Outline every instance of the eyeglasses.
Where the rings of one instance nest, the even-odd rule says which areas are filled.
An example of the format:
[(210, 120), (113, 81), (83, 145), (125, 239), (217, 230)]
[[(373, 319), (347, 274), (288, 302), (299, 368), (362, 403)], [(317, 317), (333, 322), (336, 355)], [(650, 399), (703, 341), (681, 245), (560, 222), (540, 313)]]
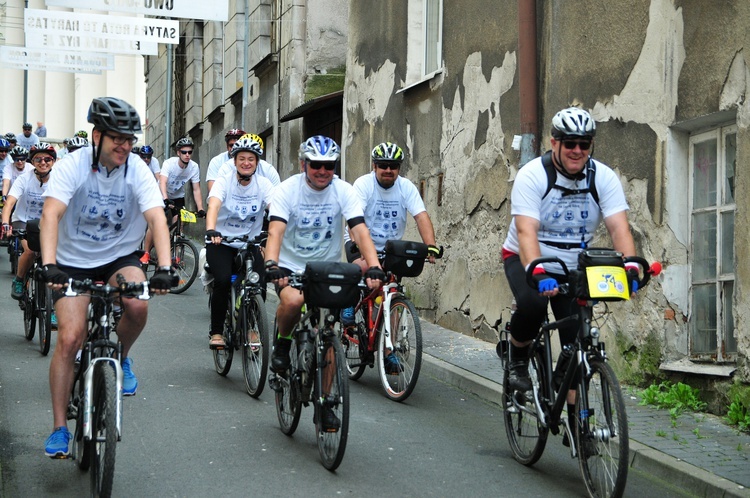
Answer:
[(400, 169), (400, 164), (395, 162), (376, 162), (375, 164), (378, 169), (383, 170), (388, 170), (388, 169), (396, 171)]
[(152, 155), (141, 155), (141, 158), (145, 160), (150, 160), (152, 159)]
[(27, 158), (25, 157), (19, 157), (14, 160), (14, 162), (26, 162)]
[(314, 170), (318, 170), (324, 167), (327, 171), (331, 171), (335, 170), (336, 163), (332, 162), (309, 161), (307, 161), (307, 166)]
[(183, 155), (192, 155), (193, 153), (193, 151), (191, 150), (179, 150), (178, 152)]
[(123, 145), (127, 143), (134, 145), (138, 141), (138, 137), (134, 136), (121, 136), (123, 135), (117, 136), (111, 135), (107, 133), (103, 133), (104, 136), (108, 137), (117, 145)]
[(35, 164), (47, 163), (51, 163), (55, 160), (51, 157), (36, 157), (31, 161)]
[(564, 147), (569, 150), (572, 150), (576, 148), (576, 146), (580, 147), (580, 151), (586, 151), (590, 149), (592, 142), (590, 141), (565, 140), (564, 140), (562, 142)]

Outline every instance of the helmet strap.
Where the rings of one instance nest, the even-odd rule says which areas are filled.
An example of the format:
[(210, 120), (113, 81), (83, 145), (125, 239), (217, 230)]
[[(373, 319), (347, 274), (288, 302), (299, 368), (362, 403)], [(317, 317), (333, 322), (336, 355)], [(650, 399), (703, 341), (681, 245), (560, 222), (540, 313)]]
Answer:
[(244, 182), (242, 181), (249, 182), (250, 182), (254, 173), (249, 175), (242, 175), (238, 169), (237, 174), (238, 182)]
[[(562, 162), (560, 159), (560, 150), (563, 146), (560, 140), (556, 156), (553, 149), (552, 157), (553, 161), (552, 161), (555, 168), (562, 176), (571, 180), (579, 181), (586, 178), (586, 173), (587, 169), (586, 167), (580, 172), (576, 174), (569, 174), (562, 164)], [(589, 158), (590, 161), (590, 155)]]

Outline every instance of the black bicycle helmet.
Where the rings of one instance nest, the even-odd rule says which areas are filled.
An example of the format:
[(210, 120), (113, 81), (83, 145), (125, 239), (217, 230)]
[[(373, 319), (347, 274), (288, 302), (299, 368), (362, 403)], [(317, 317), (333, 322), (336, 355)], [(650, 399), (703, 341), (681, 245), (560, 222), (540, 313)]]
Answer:
[(141, 122), (138, 113), (133, 106), (123, 100), (112, 97), (102, 97), (93, 99), (88, 112), (87, 121), (95, 126), (93, 128), (105, 131), (110, 130), (126, 135), (134, 135), (141, 132)]
[(9, 132), (4, 135), (4, 137), (5, 139), (12, 143), (12, 144), (17, 143), (16, 135), (14, 133), (10, 132)]
[(372, 160), (376, 162), (402, 162), (405, 157), (403, 150), (397, 144), (390, 142), (385, 142), (378, 145), (372, 150), (371, 155)]
[(178, 149), (182, 147), (187, 146), (193, 147), (194, 146), (194, 142), (193, 141), (190, 137), (186, 136), (187, 137), (180, 138), (175, 144), (175, 149)]
[(32, 124), (28, 122), (24, 122), (26, 123), (23, 123), (22, 128), (24, 130), (32, 130), (33, 128)]

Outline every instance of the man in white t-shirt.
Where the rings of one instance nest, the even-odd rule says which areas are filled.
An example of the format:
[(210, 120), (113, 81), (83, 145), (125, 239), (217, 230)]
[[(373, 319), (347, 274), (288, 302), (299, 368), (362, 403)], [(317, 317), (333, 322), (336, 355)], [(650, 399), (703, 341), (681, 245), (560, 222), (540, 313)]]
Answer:
[(4, 172), (6, 166), (12, 165), (13, 161), (9, 155), (9, 153), (12, 147), (8, 141), (4, 138), (0, 136), (0, 188), (1, 188)]
[(156, 181), (159, 182), (160, 172), (160, 165), (158, 159), (153, 157), (154, 152), (153, 148), (149, 145), (145, 145), (140, 148), (138, 154), (142, 160), (147, 164), (154, 175)]
[[(345, 221), (370, 268), (364, 273), (369, 288), (377, 288), (385, 277), (379, 263), (376, 251), (364, 220), (364, 214), (352, 187), (333, 174), (340, 157), (339, 147), (332, 139), (321, 136), (313, 136), (300, 146), (301, 173), (293, 176), (276, 187), (271, 202), (269, 232), (265, 253), (266, 279), (275, 283), (280, 302), (276, 315), (278, 331), (270, 368), (277, 373), (283, 373), (288, 367), (293, 328), (300, 318), (301, 307), (304, 302), (302, 293), (288, 286), (288, 276), (293, 272), (302, 271), (307, 261), (341, 261)], [(322, 422), (326, 430), (337, 430), (340, 423), (329, 407), (323, 414)]]
[[(45, 454), (53, 458), (66, 458), (70, 453), (70, 433), (67, 429), (67, 405), (74, 378), (74, 362), (78, 351), (86, 336), (87, 309), (89, 300), (83, 297), (66, 297), (60, 290), (67, 285), (69, 279), (103, 281), (118, 286), (116, 277), (119, 273), (129, 282), (144, 282), (145, 277), (138, 258), (138, 251), (146, 226), (153, 232), (159, 266), (148, 283), (153, 293), (164, 294), (176, 283), (171, 267), (169, 235), (163, 208), (163, 201), (149, 168), (130, 151), (141, 129), (140, 118), (136, 110), (125, 101), (110, 96), (92, 100), (87, 119), (94, 127), (91, 137), (91, 146), (72, 152), (55, 165), (46, 191), (40, 226), (42, 257), (41, 276), (53, 290), (58, 322), (58, 338), (50, 365), (50, 387), (55, 430), (46, 441)], [(136, 394), (138, 383), (132, 369), (131, 348), (146, 324), (148, 301), (127, 298), (122, 300), (122, 315), (117, 328), (117, 336), (122, 345), (123, 396)]]
[(6, 164), (3, 171), (2, 191), (3, 199), (7, 196), (14, 181), (25, 172), (35, 168), (27, 162), (28, 154), (28, 150), (21, 146), (16, 146), (11, 151), (9, 155), (12, 160), (11, 164)]
[[(216, 179), (220, 176), (219, 171), (223, 164), (228, 161), (233, 161), (231, 157), (231, 151), (237, 140), (246, 133), (240, 129), (230, 129), (225, 135), (226, 151), (214, 156), (209, 163), (206, 174), (206, 183), (209, 194)], [(263, 146), (262, 141), (257, 143), (259, 143), (262, 150)]]
[(17, 144), (22, 146), (28, 150), (34, 145), (38, 145), (40, 141), (38, 136), (32, 132), (33, 128), (31, 124), (27, 122), (23, 124), (21, 133), (16, 135)]
[(194, 149), (194, 144), (191, 138), (183, 137), (176, 142), (175, 147), (177, 155), (165, 160), (162, 165), (159, 180), (160, 188), (165, 204), (172, 207), (175, 213), (185, 206), (186, 191), (189, 183), (197, 209), (199, 218), (205, 216), (200, 186), (200, 166), (191, 159)]

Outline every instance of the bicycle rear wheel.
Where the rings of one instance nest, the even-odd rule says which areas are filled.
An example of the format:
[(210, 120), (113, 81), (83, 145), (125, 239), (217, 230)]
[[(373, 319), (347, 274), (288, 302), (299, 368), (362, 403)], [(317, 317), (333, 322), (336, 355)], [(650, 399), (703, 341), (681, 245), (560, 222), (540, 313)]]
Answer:
[[(503, 392), (503, 405), (506, 433), (514, 458), (523, 465), (530, 466), (537, 462), (542, 455), (545, 448), (548, 435), (548, 428), (544, 427), (538, 417), (533, 398), (533, 392), (524, 393), (512, 390), (509, 385), (509, 366), (510, 362), (506, 361), (504, 369)], [(542, 355), (537, 352), (531, 355), (529, 365), (529, 375), (533, 378), (544, 379)]]
[[(589, 359), (590, 373), (586, 380), (588, 396), (588, 411), (584, 410), (579, 395), (576, 401), (576, 412), (588, 421), (588, 430), (584, 430), (583, 423), (579, 420), (575, 432), (579, 454), (579, 465), (587, 490), (592, 497), (619, 497), (623, 494), (627, 478), (629, 446), (627, 418), (624, 401), (618, 380), (611, 367), (601, 359)], [(579, 387), (578, 394), (582, 392)]]
[(396, 363), (389, 359), (385, 352), (386, 345), (385, 328), (384, 322), (379, 332), (378, 361), (378, 370), (382, 386), (387, 397), (395, 401), (405, 401), (413, 391), (420, 373), (422, 356), (422, 336), (420, 322), (413, 304), (407, 299), (400, 297), (392, 300), (390, 306), (391, 340), (394, 346), (391, 354), (395, 357)]
[(217, 373), (222, 376), (226, 376), (229, 372), (232, 365), (234, 350), (233, 338), (235, 326), (238, 326), (234, 318), (235, 303), (237, 298), (236, 287), (232, 285), (230, 293), (230, 300), (228, 304), (223, 332), (223, 336), (226, 346), (222, 349), (216, 349), (212, 350), (213, 354), (215, 368)]
[[(340, 465), (345, 452), (348, 435), (349, 413), (349, 393), (347, 372), (345, 368), (346, 358), (343, 348), (337, 336), (332, 335), (322, 340), (324, 344), (321, 356), (322, 360), (318, 368), (322, 370), (321, 375), (324, 386), (316, 386), (316, 393), (315, 408), (317, 413), (316, 422), (316, 431), (319, 453), (324, 467), (332, 471)], [(326, 430), (323, 426), (323, 409), (331, 410), (340, 422), (340, 426), (337, 431)], [(326, 390), (327, 379), (330, 379), (330, 387)]]
[(241, 334), (242, 348), (243, 354), (242, 358), (243, 372), (247, 391), (250, 396), (255, 398), (259, 397), (264, 388), (268, 369), (269, 356), (268, 347), (269, 336), (268, 323), (264, 303), (260, 295), (253, 295), (241, 309), (238, 326)]
[[(292, 340), (290, 352), (290, 367), (283, 378), (280, 374), (277, 379), (279, 386), (275, 393), (275, 403), (280, 427), (283, 433), (290, 436), (294, 433), (298, 425), (301, 413), (301, 396), (299, 383), (297, 379), (298, 359), (298, 354), (296, 340)], [(276, 337), (278, 332), (276, 326), (274, 326), (274, 337)]]
[(37, 314), (39, 321), (38, 341), (41, 354), (45, 356), (49, 353), (51, 336), (52, 324), (51, 320), (53, 311), (53, 306), (51, 293), (49, 289), (45, 286), (36, 283), (34, 284), (37, 301)]
[(93, 439), (89, 443), (91, 447), (91, 487), (92, 495), (100, 497), (111, 497), (113, 483), (116, 452), (117, 435), (116, 418), (116, 400), (118, 395), (117, 391), (115, 371), (108, 363), (99, 364), (95, 373), (92, 424)]
[(199, 251), (193, 242), (184, 238), (179, 238), (174, 244), (172, 251), (172, 266), (178, 277), (178, 285), (169, 291), (175, 294), (179, 294), (187, 290), (195, 280), (198, 274)]
[(23, 294), (21, 298), (21, 303), (23, 307), (24, 317), (24, 330), (25, 338), (30, 341), (34, 338), (35, 332), (37, 314), (36, 311), (36, 301), (33, 295), (33, 283), (30, 275), (31, 269), (25, 277), (23, 283)]
[(362, 341), (367, 335), (362, 309), (358, 309), (355, 315), (355, 325), (346, 327), (342, 334), (341, 342), (345, 353), (348, 375), (351, 380), (358, 380), (363, 374), (367, 365), (367, 344)]

